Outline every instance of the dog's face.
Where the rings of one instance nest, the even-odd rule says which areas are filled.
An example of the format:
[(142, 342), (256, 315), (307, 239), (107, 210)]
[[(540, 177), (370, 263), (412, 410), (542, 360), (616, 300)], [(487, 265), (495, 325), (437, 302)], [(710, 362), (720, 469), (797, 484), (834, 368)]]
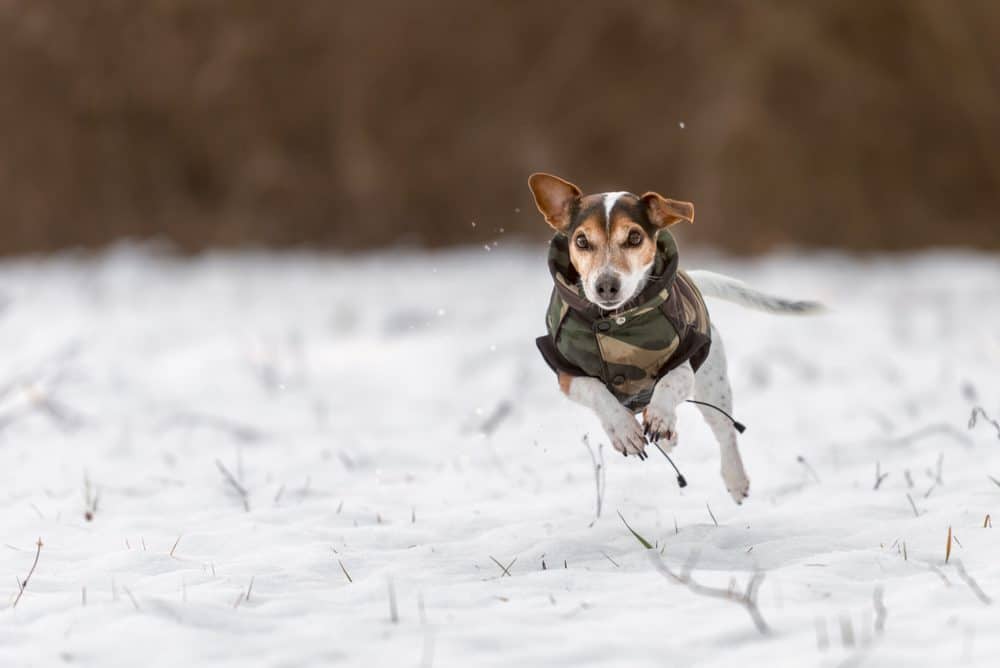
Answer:
[(692, 204), (668, 199), (652, 191), (640, 197), (626, 192), (619, 192), (585, 195), (573, 184), (549, 174), (535, 173), (529, 179), (529, 185), (538, 208), (549, 225), (569, 239), (570, 261), (580, 276), (586, 298), (604, 310), (616, 310), (642, 291), (656, 257), (656, 235), (659, 230), (684, 220), (693, 223), (694, 209)]

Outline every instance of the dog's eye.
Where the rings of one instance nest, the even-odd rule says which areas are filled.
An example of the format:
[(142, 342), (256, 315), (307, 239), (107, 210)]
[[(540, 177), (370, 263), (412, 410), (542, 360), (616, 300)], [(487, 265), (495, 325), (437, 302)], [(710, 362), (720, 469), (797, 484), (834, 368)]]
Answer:
[(627, 239), (627, 244), (630, 246), (639, 246), (643, 241), (643, 237), (642, 233), (637, 230), (632, 230)]
[(579, 248), (585, 250), (590, 248), (590, 245), (586, 237), (582, 235), (580, 235), (575, 238), (575, 245)]

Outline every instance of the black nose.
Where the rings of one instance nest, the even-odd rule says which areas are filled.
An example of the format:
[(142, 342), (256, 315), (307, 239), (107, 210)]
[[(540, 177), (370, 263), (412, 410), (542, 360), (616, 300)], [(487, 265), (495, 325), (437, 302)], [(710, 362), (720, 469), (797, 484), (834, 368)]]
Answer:
[(599, 277), (595, 285), (595, 289), (599, 297), (603, 299), (613, 299), (618, 296), (621, 286), (620, 280), (615, 276), (610, 274), (606, 274)]

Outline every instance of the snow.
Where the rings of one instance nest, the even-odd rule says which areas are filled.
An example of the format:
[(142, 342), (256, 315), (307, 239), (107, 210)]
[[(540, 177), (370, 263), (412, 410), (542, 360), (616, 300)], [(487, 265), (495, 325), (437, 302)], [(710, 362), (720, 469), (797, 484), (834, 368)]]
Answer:
[[(742, 507), (731, 503), (719, 477), (717, 448), (693, 406), (682, 406), (676, 460), (691, 485), (681, 492), (667, 463), (654, 451), (645, 463), (605, 450), (604, 514), (595, 522), (595, 476), (582, 436), (595, 445), (604, 440), (596, 419), (565, 399), (534, 348), (550, 287), (542, 249), (505, 247), (426, 254), (399, 250), (366, 256), (246, 253), (180, 259), (130, 246), (98, 255), (6, 260), (0, 266), (0, 666), (162, 666), (548, 666), (995, 665), (1000, 584), (1000, 529), (982, 528), (987, 514), (999, 517), (1000, 435), (982, 416), (968, 428), (974, 405), (1000, 418), (1000, 264), (995, 256), (956, 252), (887, 257), (787, 253), (750, 261), (690, 252), (683, 263), (737, 276), (760, 288), (830, 303), (831, 313), (815, 318), (779, 318), (710, 303), (727, 345), (752, 495)], [(765, 574), (757, 604), (772, 633), (760, 636), (743, 607), (672, 584), (656, 570), (656, 560), (709, 586), (742, 588), (757, 570)], [(40, 539), (39, 564), (15, 609), (11, 607)], [(646, 552), (626, 529), (617, 512), (657, 548)], [(873, 598), (880, 587), (887, 613), (881, 634)], [(247, 510), (218, 463), (247, 491)], [(962, 576), (962, 569), (993, 603), (984, 603)], [(87, 483), (96, 511), (87, 522)], [(945, 564), (948, 527), (956, 539)], [(874, 489), (877, 464), (888, 476)], [(399, 621), (390, 620), (390, 589)]]

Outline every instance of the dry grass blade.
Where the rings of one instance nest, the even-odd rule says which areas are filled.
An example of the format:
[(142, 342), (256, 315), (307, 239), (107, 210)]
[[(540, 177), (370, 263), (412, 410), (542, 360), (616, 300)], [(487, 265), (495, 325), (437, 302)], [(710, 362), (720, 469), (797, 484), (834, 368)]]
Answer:
[(715, 526), (718, 528), (719, 524), (717, 520), (708, 503), (706, 501), (706, 507), (711, 518)]
[(492, 556), (488, 557), (500, 568), (502, 572), (500, 578), (505, 576), (512, 577), (510, 569), (514, 564), (517, 560), (517, 556), (506, 566), (505, 566), (495, 558)]
[(637, 540), (647, 549), (654, 549), (654, 546), (647, 540), (633, 529), (628, 523), (623, 516), (619, 510), (618, 515), (626, 527)]
[(353, 583), (353, 580), (343, 563), (339, 558), (338, 563), (349, 583)]
[(123, 590), (129, 598), (134, 607), (137, 612), (141, 612), (141, 609), (136, 599), (130, 589), (126, 587), (122, 587)]
[(952, 531), (952, 527), (949, 525), (948, 530), (946, 546), (946, 556), (945, 561), (946, 565), (949, 562), (951, 553), (953, 536)]
[(888, 477), (889, 473), (882, 473), (880, 467), (880, 462), (876, 462), (876, 480), (874, 485), (873, 490), (878, 490), (884, 480)]
[(23, 582), (19, 581), (19, 591), (12, 605), (12, 608), (16, 608), (35, 571), (39, 560), (41, 549), (43, 546), (42, 538), (38, 538), (36, 545), (36, 553), (31, 567)]
[(245, 511), (249, 512), (250, 511), (248, 496), (248, 492), (237, 480), (221, 461), (217, 459), (215, 462), (218, 469), (225, 479), (241, 498)]

